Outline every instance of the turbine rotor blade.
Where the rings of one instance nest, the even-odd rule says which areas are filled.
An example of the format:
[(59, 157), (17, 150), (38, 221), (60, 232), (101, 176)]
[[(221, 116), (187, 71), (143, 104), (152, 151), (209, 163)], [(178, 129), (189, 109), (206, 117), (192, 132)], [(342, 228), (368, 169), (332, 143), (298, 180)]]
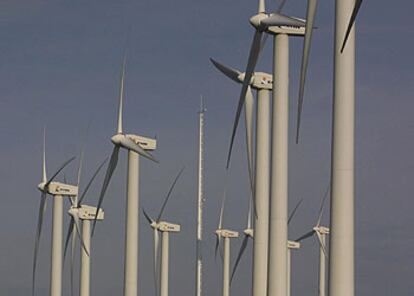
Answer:
[(303, 235), (294, 241), (299, 242), (313, 236), (316, 233), (314, 232), (316, 231), (312, 230), (307, 233)]
[(302, 59), (300, 80), (300, 84), (298, 102), (297, 119), (296, 142), (297, 144), (299, 141), (299, 136), (301, 120), (302, 111), (303, 105), (305, 84), (310, 52), (312, 39), (312, 35), (314, 26), (314, 21), (316, 13), (317, 4), (317, 0), (308, 0), (307, 15), (305, 33), (305, 38), (304, 42)]
[(71, 158), (61, 165), (59, 168), (55, 173), (46, 183), (44, 187), (47, 188), (47, 187), (55, 178), (67, 165), (73, 161), (76, 157), (73, 157)]
[(320, 233), (316, 231), (316, 233), (319, 245), (320, 245), (320, 247), (322, 250), (326, 258), (328, 258), (328, 254), (326, 250), (325, 246), (322, 240), (321, 234)]
[(46, 192), (42, 192), (41, 194), (41, 198), (39, 208), (39, 212), (36, 235), (35, 240), (34, 256), (33, 260), (32, 281), (32, 296), (34, 296), (35, 287), (36, 271), (38, 252), (39, 248), (42, 229), (42, 226), (47, 204), (47, 197)]
[(215, 249), (215, 260), (217, 260), (217, 255), (220, 243), (220, 235), (216, 234), (216, 238)]
[(245, 110), (245, 118), (246, 138), (247, 156), (248, 162), (249, 178), (251, 190), (253, 196), (254, 188), (254, 176), (253, 167), (254, 169), (253, 160), (253, 128), (254, 106), (254, 98), (250, 86), (249, 86), (246, 93)]
[(73, 232), (74, 226), (74, 221), (72, 215), (70, 221), (68, 228), (67, 234), (66, 236), (64, 248), (64, 252), (63, 263), (65, 262), (66, 254), (67, 254), (67, 250), (71, 236)]
[(78, 205), (81, 205), (88, 191), (94, 180), (102, 168), (105, 163), (107, 162), (108, 158), (105, 158), (105, 159), (99, 166), (95, 172), (82, 193), (78, 202)]
[(286, 0), (282, 0), (281, 3), (280, 3), (278, 8), (277, 11), (279, 14), (281, 12), (283, 8), (286, 3)]
[(237, 268), (241, 259), (242, 256), (247, 246), (247, 245), (249, 238), (246, 234), (245, 237), (243, 239), (238, 255), (234, 265), (230, 281), (230, 286), (232, 282)]
[(299, 207), (303, 201), (303, 199), (301, 199), (296, 205), (295, 207), (289, 216), (288, 221), (288, 226), (289, 224), (295, 215)]
[(112, 176), (118, 162), (119, 146), (114, 146), (108, 166), (105, 176), (103, 184), (99, 198), (92, 229), (92, 234), (93, 236), (94, 232), (98, 215), (98, 213), (102, 205), (103, 201), (107, 188), (108, 187)]
[(234, 122), (232, 132), (228, 154), (226, 167), (228, 170), (230, 163), (231, 155), (233, 147), (236, 132), (240, 118), (241, 112), (244, 105), (247, 90), (251, 80), (258, 58), (260, 51), (260, 46), (263, 33), (262, 31), (256, 30), (251, 47), (249, 55), (248, 62), (246, 69), (241, 92), (236, 113)]
[(125, 78), (126, 58), (126, 52), (125, 50), (123, 58), (121, 71), (120, 86), (119, 102), (118, 111), (117, 134), (122, 134), (123, 130), (122, 126), (123, 106), (124, 88)]
[(342, 54), (344, 50), (348, 39), (355, 22), (362, 3), (362, 0), (356, 0), (355, 4), (347, 29), (343, 43), (341, 48), (341, 52)]
[(146, 151), (138, 144), (137, 144), (126, 136), (121, 141), (121, 146), (129, 150), (131, 150), (144, 157), (154, 162), (158, 163), (158, 162), (150, 153)]
[(178, 180), (182, 174), (185, 168), (184, 166), (179, 172), (175, 178), (165, 198), (163, 203), (156, 221), (158, 222), (156, 223), (160, 222), (161, 218), (167, 203), (176, 184)]
[(240, 83), (239, 77), (241, 73), (241, 72), (237, 70), (226, 66), (220, 63), (212, 58), (210, 58), (210, 60), (216, 68), (226, 76), (237, 83)]
[(46, 163), (46, 150), (46, 127), (44, 127), (43, 134), (43, 151), (42, 168), (42, 182), (45, 183), (47, 182)]
[(321, 220), (322, 218), (325, 205), (325, 202), (328, 196), (330, 189), (330, 184), (328, 184), (328, 186), (323, 197), (320, 208), (318, 215), (318, 218), (316, 226), (320, 226)]
[(143, 208), (143, 213), (145, 217), (146, 218), (150, 225), (154, 222), (146, 212)]
[(219, 218), (218, 229), (220, 230), (222, 229), (223, 217), (225, 201), (227, 196), (226, 195), (226, 191), (224, 191), (223, 196), (222, 202), (220, 210)]

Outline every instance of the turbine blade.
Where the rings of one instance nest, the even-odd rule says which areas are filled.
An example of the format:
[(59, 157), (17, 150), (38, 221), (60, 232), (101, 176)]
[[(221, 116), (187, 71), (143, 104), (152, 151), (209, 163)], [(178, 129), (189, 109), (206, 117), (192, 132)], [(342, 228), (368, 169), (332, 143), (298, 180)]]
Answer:
[(316, 12), (317, 4), (317, 0), (308, 0), (307, 15), (305, 32), (305, 36), (303, 50), (301, 69), (300, 82), (299, 95), (298, 100), (297, 119), (296, 142), (297, 144), (299, 141), (299, 136), (303, 104), (306, 76), (310, 52), (312, 39), (312, 35), (314, 26), (314, 21)]
[(216, 234), (216, 238), (215, 249), (215, 260), (217, 259), (217, 255), (220, 243), (220, 235)]
[(46, 150), (46, 127), (44, 127), (43, 136), (43, 151), (42, 168), (42, 182), (45, 183), (47, 182), (46, 163)]
[(64, 250), (63, 264), (65, 262), (66, 254), (67, 254), (67, 250), (71, 236), (73, 232), (74, 226), (74, 221), (72, 215), (69, 224), (67, 233), (65, 241)]
[(328, 186), (323, 197), (320, 208), (318, 215), (318, 218), (316, 226), (320, 226), (321, 220), (322, 218), (325, 205), (325, 202), (328, 196), (330, 189), (330, 184), (328, 184)]
[(237, 268), (241, 259), (241, 258), (244, 253), (245, 249), (246, 249), (249, 237), (246, 235), (245, 235), (243, 240), (234, 266), (233, 269), (230, 281), (230, 286), (232, 282)]
[(71, 158), (61, 165), (60, 167), (50, 179), (46, 182), (45, 187), (46, 188), (64, 168), (76, 158), (77, 157), (73, 157)]
[(241, 72), (237, 70), (230, 67), (228, 67), (220, 63), (212, 58), (210, 58), (210, 60), (216, 68), (226, 76), (237, 83), (240, 83), (239, 76), (241, 73)]
[(260, 46), (263, 32), (256, 30), (251, 47), (249, 55), (248, 62), (246, 69), (240, 96), (237, 109), (233, 126), (232, 132), (228, 154), (226, 167), (228, 170), (230, 163), (231, 155), (237, 128), (239, 122), (242, 109), (244, 105), (247, 90), (251, 80), (258, 58), (260, 50)]
[(143, 211), (143, 213), (145, 217), (149, 223), (150, 224), (152, 224), (154, 222), (146, 212), (144, 208)]
[(79, 164), (77, 174), (77, 178), (78, 196), (77, 194), (74, 198), (74, 202), (76, 208), (78, 205), (79, 190), (81, 175), (82, 170), (83, 166), (84, 153), (84, 149), (85, 143), (83, 143), (82, 146), (81, 151), (80, 149)]
[(219, 218), (218, 229), (220, 230), (222, 229), (223, 217), (225, 201), (227, 197), (226, 192), (226, 190), (224, 190), (222, 201), (221, 207), (220, 210)]
[(286, 3), (286, 0), (282, 0), (281, 3), (280, 3), (278, 8), (277, 11), (279, 14), (281, 12), (283, 8)]
[(251, 224), (252, 218), (252, 205), (254, 198), (250, 198), (252, 199), (249, 199), (249, 207), (248, 214), (247, 225), (247, 229), (252, 229), (252, 222)]
[(93, 236), (94, 232), (99, 211), (103, 202), (104, 197), (108, 186), (114, 171), (118, 162), (119, 146), (114, 146), (108, 166), (105, 176), (103, 184), (99, 198), (96, 212), (95, 217), (93, 224), (92, 230), (92, 234)]
[(34, 255), (33, 261), (32, 280), (32, 296), (34, 296), (35, 288), (36, 271), (38, 252), (39, 248), (42, 229), (42, 226), (47, 203), (47, 196), (45, 192), (42, 192), (40, 201), (38, 219), (36, 234), (35, 240)]
[(168, 192), (166, 197), (165, 198), (163, 203), (156, 221), (158, 222), (156, 223), (160, 222), (160, 220), (165, 209), (167, 203), (176, 184), (178, 180), (182, 174), (185, 168), (184, 166), (179, 172), (175, 178)]
[(108, 158), (108, 156), (99, 166), (88, 183), (81, 195), (81, 196), (78, 202), (78, 205), (81, 205), (88, 191), (94, 180), (102, 168), (105, 163), (107, 162)]
[(296, 212), (303, 201), (303, 199), (301, 199), (296, 205), (295, 207), (289, 216), (288, 221), (288, 226), (289, 224), (293, 218), (295, 216)]
[(80, 224), (79, 220), (80, 220), (78, 216), (77, 215), (73, 215), (74, 218), (76, 233), (81, 243), (81, 245), (83, 249), (89, 258), (90, 254), (90, 252), (87, 248), (83, 240), (80, 229)]
[(355, 22), (362, 3), (362, 0), (356, 0), (355, 4), (347, 29), (343, 43), (341, 48), (341, 52), (342, 54), (344, 50), (348, 39)]
[(307, 233), (303, 235), (294, 241), (299, 242), (313, 236), (316, 233), (314, 232), (316, 231), (312, 230)]
[(126, 58), (126, 52), (125, 50), (123, 57), (121, 72), (120, 83), (119, 103), (118, 110), (117, 134), (122, 134), (123, 130), (122, 126), (123, 106), (124, 88), (125, 78)]
[(246, 139), (247, 154), (248, 164), (249, 178), (252, 195), (253, 197), (254, 187), (254, 176), (253, 167), (254, 169), (253, 160), (253, 128), (254, 106), (254, 98), (250, 86), (249, 86), (246, 94), (245, 109), (245, 117)]
[(154, 162), (158, 163), (158, 162), (150, 153), (146, 151), (138, 144), (137, 144), (133, 141), (127, 137), (124, 137), (121, 141), (121, 145), (125, 148), (129, 150), (131, 150), (148, 159)]
[(328, 254), (326, 250), (326, 248), (322, 240), (321, 234), (318, 232), (316, 232), (317, 237), (319, 245), (320, 245), (320, 247), (322, 250), (326, 258), (328, 258)]

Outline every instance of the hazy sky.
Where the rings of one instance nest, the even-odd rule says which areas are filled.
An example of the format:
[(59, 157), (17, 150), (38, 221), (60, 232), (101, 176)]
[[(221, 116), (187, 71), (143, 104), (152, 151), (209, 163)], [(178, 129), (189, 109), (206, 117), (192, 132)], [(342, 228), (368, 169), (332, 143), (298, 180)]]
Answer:
[[(248, 191), (243, 133), (239, 132), (231, 170), (227, 178), (224, 168), (232, 122), (240, 87), (229, 80), (210, 65), (208, 58), (213, 57), (235, 68), (244, 68), (253, 32), (247, 19), (257, 11), (257, 1), (226, 1), (91, 0), (87, 1), (3, 0), (0, 6), (0, 136), (0, 199), (0, 290), (2, 295), (24, 296), (30, 294), (34, 235), (40, 194), (36, 187), (41, 179), (42, 128), (47, 125), (47, 165), (49, 175), (67, 158), (78, 153), (89, 124), (83, 186), (97, 165), (112, 149), (110, 138), (115, 130), (120, 63), (128, 26), (132, 29), (127, 69), (124, 127), (127, 132), (158, 137), (157, 166), (143, 159), (141, 169), (141, 204), (155, 216), (174, 175), (182, 165), (187, 167), (165, 212), (165, 219), (182, 224), (182, 232), (171, 237), (170, 295), (193, 295), (194, 287), (196, 196), (197, 116), (200, 93), (204, 96), (208, 110), (206, 114), (206, 156), (205, 287), (206, 295), (220, 295), (221, 265), (214, 261), (214, 235), (223, 189), (227, 187), (228, 195), (224, 223), (226, 227), (242, 231), (246, 222)], [(358, 295), (412, 295), (414, 267), (413, 203), (411, 194), (414, 190), (414, 122), (412, 118), (414, 85), (411, 54), (414, 50), (414, 30), (410, 19), (414, 4), (408, 1), (364, 1), (358, 22), (357, 50), (356, 161), (356, 289)], [(329, 173), (332, 90), (332, 38), (334, 1), (320, 1), (316, 23), (303, 116), (301, 145), (294, 144), (295, 113), (302, 40), (291, 39), (291, 72), (289, 178), (290, 209), (302, 197), (305, 202), (289, 228), (290, 238), (295, 238), (310, 228), (315, 222), (320, 200), (328, 182)], [(104, 204), (106, 215), (93, 238), (92, 295), (122, 295), (126, 155), (123, 151)], [(308, 240), (293, 256), (292, 295), (317, 295), (317, 274), (318, 250), (316, 241)], [(153, 295), (152, 233), (141, 216), (139, 295)], [(38, 267), (37, 295), (48, 295), (51, 210), (49, 203)], [(234, 295), (249, 296), (251, 273), (250, 246), (232, 287)], [(305, 14), (306, 1), (288, 0), (285, 12), (302, 18)], [(268, 72), (271, 68), (270, 41), (256, 69)], [(86, 202), (94, 205), (102, 182), (101, 175)], [(77, 164), (73, 163), (66, 171), (67, 178), (74, 183)], [(64, 275), (64, 295), (69, 295), (69, 274), (67, 264)], [(233, 256), (239, 250), (240, 240), (232, 243)], [(267, 1), (269, 11), (275, 8), (277, 3)], [(69, 218), (65, 215), (65, 232)], [(327, 214), (322, 221), (328, 224)]]

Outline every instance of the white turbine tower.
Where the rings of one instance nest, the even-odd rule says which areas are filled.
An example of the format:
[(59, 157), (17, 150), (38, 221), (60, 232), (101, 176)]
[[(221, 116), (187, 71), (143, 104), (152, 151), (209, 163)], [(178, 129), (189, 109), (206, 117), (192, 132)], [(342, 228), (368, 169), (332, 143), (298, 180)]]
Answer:
[(160, 220), (174, 188), (178, 180), (182, 174), (185, 168), (182, 168), (177, 175), (174, 180), (164, 200), (159, 213), (156, 220), (153, 219), (143, 210), (144, 215), (147, 220), (149, 224), (153, 229), (154, 254), (154, 273), (155, 291), (155, 295), (158, 296), (158, 276), (157, 272), (158, 268), (158, 259), (159, 237), (159, 232), (163, 233), (162, 234), (162, 238), (161, 245), (162, 243), (161, 258), (161, 273), (160, 292), (160, 296), (168, 296), (169, 286), (169, 232), (176, 233), (180, 232), (180, 225)]
[(75, 197), (78, 193), (78, 188), (75, 186), (54, 181), (57, 175), (71, 162), (76, 158), (73, 157), (67, 161), (53, 174), (51, 178), (47, 179), (46, 166), (46, 154), (45, 149), (46, 135), (44, 130), (43, 141), (43, 152), (42, 175), (42, 181), (38, 186), (38, 188), (41, 192), (38, 220), (35, 241), (32, 277), (32, 295), (35, 295), (35, 287), (37, 260), (40, 241), (47, 200), (47, 195), (51, 195), (53, 198), (53, 209), (52, 232), (51, 258), (50, 281), (50, 296), (62, 296), (62, 238), (63, 216), (63, 197)]
[(326, 236), (329, 235), (329, 228), (321, 226), (321, 221), (323, 213), (325, 202), (329, 192), (329, 186), (323, 198), (319, 212), (317, 221), (315, 226), (311, 230), (300, 237), (295, 241), (300, 242), (316, 235), (319, 245), (320, 250), (319, 255), (320, 262), (319, 263), (319, 296), (325, 296), (326, 286), (326, 277), (325, 273), (326, 267), (326, 259), (328, 258), (328, 254), (326, 248)]
[(215, 255), (217, 258), (217, 253), (219, 249), (221, 239), (222, 237), (224, 241), (223, 246), (223, 253), (222, 257), (223, 267), (222, 292), (222, 296), (230, 296), (230, 239), (240, 237), (238, 232), (226, 229), (223, 228), (223, 220), (224, 206), (226, 198), (226, 195), (224, 194), (221, 207), (220, 212), (218, 227), (215, 232), (216, 238)]
[[(267, 245), (259, 250), (254, 249), (253, 296), (269, 295), (274, 296), (286, 296), (287, 240), (287, 179), (288, 173), (287, 169), (288, 149), (288, 64), (288, 35), (299, 36), (304, 35), (304, 29), (305, 23), (301, 20), (280, 14), (285, 1), (280, 6), (277, 12), (269, 14), (264, 13), (264, 0), (259, 0), (259, 12), (249, 20), (255, 29), (255, 33), (251, 47), (240, 97), (233, 128), (229, 151), (228, 164), (230, 160), (232, 148), (237, 127), (248, 89), (260, 52), (263, 34), (266, 33), (275, 35), (274, 50), (273, 85), (272, 143), (271, 164), (269, 219), (265, 216), (266, 226), (261, 227), (255, 226), (256, 230), (264, 231), (263, 242), (260, 233), (256, 232), (255, 246), (261, 243)], [(256, 174), (261, 173), (256, 167)], [(256, 187), (260, 186), (256, 182)]]
[[(71, 199), (71, 206), (68, 212), (71, 218), (65, 242), (64, 257), (65, 259), (70, 239), (71, 241), (71, 259), (70, 266), (71, 288), (71, 295), (74, 295), (74, 262), (76, 243), (76, 237), (80, 236), (81, 248), (80, 279), (80, 296), (90, 296), (90, 277), (91, 231), (91, 221), (95, 220), (103, 220), (105, 214), (101, 208), (98, 212), (98, 216), (96, 217), (97, 208), (82, 204), (90, 187), (107, 160), (106, 158), (99, 166), (86, 186), (80, 197), (76, 196)], [(83, 157), (83, 151), (81, 151), (80, 163), (78, 171), (78, 188), (79, 188)]]
[[(148, 152), (156, 149), (156, 140), (132, 134), (125, 134), (123, 131), (122, 117), (123, 109), (124, 85), (125, 75), (126, 57), (124, 54), (121, 73), (117, 134), (112, 137), (111, 140), (114, 146), (101, 191), (97, 207), (97, 211), (100, 209), (108, 186), (118, 161), (118, 156), (120, 148), (125, 148), (128, 152), (128, 166), (127, 189), (126, 219), (125, 240), (124, 275), (124, 296), (136, 296), (138, 292), (138, 246), (139, 214), (139, 155), (144, 157), (152, 161), (157, 162), (152, 155)], [(96, 221), (95, 219), (93, 226), (92, 233), (93, 233)]]
[[(332, 152), (331, 171), (331, 205), (330, 228), (331, 232), (330, 239), (329, 282), (329, 296), (354, 296), (355, 290), (354, 221), (354, 181), (355, 177), (354, 170), (355, 155), (354, 151), (355, 129), (355, 21), (363, 0), (336, 0), (335, 11), (334, 70), (332, 133), (331, 148)], [(308, 0), (308, 20), (303, 53), (300, 94), (298, 103), (298, 114), (300, 115), (303, 102), (304, 84), (312, 35), (312, 31), (307, 28), (312, 27), (316, 10), (317, 0)], [(298, 131), (300, 122), (300, 116), (298, 117)]]
[[(257, 72), (250, 75), (244, 95), (245, 104), (246, 132), (246, 136), (250, 182), (253, 194), (253, 207), (255, 211), (254, 222), (255, 236), (253, 254), (253, 287), (254, 295), (264, 295), (266, 288), (267, 259), (268, 237), (268, 219), (269, 197), (269, 167), (270, 157), (269, 152), (270, 136), (270, 91), (272, 87), (272, 76), (265, 73)], [(216, 61), (211, 59), (214, 65), (225, 75), (237, 83), (246, 84), (246, 74), (239, 71), (223, 65)], [(256, 136), (255, 153), (255, 160), (253, 163), (253, 120), (254, 100), (251, 88), (257, 90)]]
[[(254, 232), (251, 226), (252, 207), (250, 203), (249, 208), (246, 230), (245, 228), (244, 232), (244, 236), (237, 258), (234, 265), (231, 277), (231, 282), (232, 282), (236, 271), (242, 257), (248, 244), (249, 239), (254, 240)], [(290, 264), (290, 249), (300, 249), (300, 244), (294, 241), (288, 241), (287, 246), (288, 258), (287, 267), (286, 274), (287, 272), (288, 293), (287, 295), (289, 296), (290, 290), (290, 269), (291, 271)], [(291, 222), (303, 200), (300, 200), (290, 214), (288, 220), (288, 224)]]
[(202, 252), (203, 230), (203, 205), (205, 200), (204, 197), (204, 117), (206, 110), (204, 107), (203, 99), (201, 97), (201, 105), (199, 113), (199, 144), (198, 165), (197, 204), (197, 231), (196, 254), (196, 268), (195, 291), (195, 296), (202, 296)]

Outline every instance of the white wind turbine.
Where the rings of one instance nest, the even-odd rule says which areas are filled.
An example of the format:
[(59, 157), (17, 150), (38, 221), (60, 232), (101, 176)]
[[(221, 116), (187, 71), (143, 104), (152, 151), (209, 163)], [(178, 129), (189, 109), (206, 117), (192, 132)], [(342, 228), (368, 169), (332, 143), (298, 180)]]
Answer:
[(320, 262), (319, 263), (319, 296), (325, 296), (326, 286), (326, 277), (325, 273), (326, 267), (326, 259), (328, 258), (328, 254), (326, 248), (326, 236), (329, 235), (329, 228), (321, 226), (321, 221), (323, 213), (325, 202), (329, 192), (329, 186), (323, 198), (319, 212), (317, 221), (315, 226), (311, 230), (300, 237), (295, 241), (300, 242), (316, 235), (319, 245), (320, 250), (319, 255)]
[[(242, 257), (247, 247), (249, 239), (254, 240), (254, 233), (253, 229), (251, 225), (252, 213), (252, 206), (250, 203), (247, 221), (247, 226), (244, 231), (244, 236), (237, 258), (234, 265), (230, 281), (232, 282), (236, 271)], [(290, 283), (291, 267), (290, 263), (291, 249), (300, 249), (300, 243), (293, 241), (288, 241), (287, 246), (288, 259), (287, 264), (287, 286), (288, 296), (290, 295)], [(288, 225), (291, 222), (303, 200), (300, 200), (290, 214), (288, 220)]]
[[(336, 0), (335, 11), (334, 70), (333, 105), (331, 151), (332, 149), (331, 174), (331, 198), (330, 225), (331, 233), (330, 237), (329, 288), (329, 296), (353, 296), (355, 292), (355, 273), (354, 212), (354, 185), (355, 175), (354, 171), (355, 153), (355, 35), (355, 21), (363, 0)], [(307, 60), (311, 43), (312, 30), (307, 30), (305, 38), (301, 84), (304, 84), (304, 79), (306, 72)], [(317, 0), (309, 0), (308, 19), (312, 23), (316, 11)], [(300, 112), (302, 105), (303, 97), (299, 96), (298, 112)], [(303, 94), (303, 85), (301, 89)]]
[(230, 239), (240, 237), (238, 232), (226, 229), (223, 228), (223, 220), (224, 206), (226, 198), (226, 194), (224, 194), (220, 211), (218, 227), (215, 232), (216, 238), (215, 253), (215, 257), (217, 257), (217, 253), (219, 249), (221, 239), (222, 237), (224, 241), (223, 246), (223, 254), (222, 258), (223, 266), (222, 293), (222, 296), (230, 296)]
[[(125, 243), (124, 272), (124, 296), (137, 296), (138, 272), (138, 246), (139, 214), (139, 155), (144, 157), (152, 161), (157, 162), (153, 156), (148, 152), (156, 149), (156, 140), (133, 134), (125, 134), (123, 131), (122, 119), (123, 107), (124, 87), (126, 60), (126, 55), (124, 55), (121, 72), (119, 101), (117, 133), (111, 139), (114, 146), (108, 166), (104, 180), (97, 207), (97, 211), (100, 209), (108, 186), (118, 161), (118, 156), (120, 148), (125, 148), (128, 152), (128, 166), (127, 189), (126, 220)], [(92, 234), (94, 231), (96, 220), (95, 220), (93, 225)]]
[[(80, 197), (76, 196), (71, 199), (71, 206), (68, 212), (71, 218), (65, 242), (64, 257), (65, 259), (70, 239), (71, 241), (71, 259), (70, 266), (71, 288), (71, 295), (74, 295), (74, 262), (76, 243), (76, 237), (79, 236), (81, 244), (80, 280), (80, 296), (90, 296), (90, 265), (91, 243), (91, 221), (95, 220), (103, 220), (104, 216), (104, 211), (100, 209), (96, 218), (96, 208), (94, 207), (83, 204), (83, 202), (90, 187), (107, 160), (106, 158), (96, 170), (86, 186)], [(78, 171), (78, 185), (80, 180), (83, 158), (83, 150), (81, 151), (80, 163)]]
[[(267, 271), (267, 247), (268, 225), (269, 191), (269, 167), (270, 157), (269, 152), (270, 136), (270, 98), (269, 94), (272, 86), (272, 77), (266, 73), (256, 72), (249, 77), (245, 94), (245, 111), (246, 143), (248, 159), (249, 175), (250, 186), (252, 191), (253, 208), (255, 213), (255, 221), (254, 225), (256, 236), (254, 241), (253, 278), (253, 290), (256, 291), (254, 295), (258, 294), (262, 295), (265, 290), (266, 280), (264, 276)], [(244, 84), (246, 81), (246, 74), (239, 71), (223, 65), (212, 59), (214, 65), (224, 74), (235, 82)], [(256, 140), (254, 143), (253, 130), (253, 122), (254, 100), (251, 88), (257, 90), (256, 133)], [(255, 146), (255, 160), (253, 160), (253, 146)]]
[(63, 197), (75, 197), (78, 193), (78, 189), (76, 186), (54, 181), (58, 174), (71, 162), (75, 159), (75, 156), (66, 161), (48, 180), (46, 170), (46, 153), (45, 149), (46, 141), (46, 134), (44, 130), (43, 141), (43, 152), (42, 175), (42, 181), (38, 186), (38, 188), (41, 192), (38, 220), (35, 241), (32, 277), (32, 295), (35, 295), (35, 287), (37, 260), (40, 241), (44, 217), (46, 209), (47, 199), (47, 195), (51, 195), (53, 198), (53, 206), (52, 235), (51, 258), (50, 281), (50, 296), (61, 296), (62, 292), (62, 237), (63, 215)]
[(160, 292), (160, 296), (168, 296), (169, 286), (169, 232), (176, 233), (180, 232), (180, 225), (160, 220), (164, 211), (168, 201), (177, 182), (184, 170), (184, 168), (182, 168), (177, 175), (174, 180), (164, 200), (159, 213), (156, 220), (153, 219), (143, 210), (144, 215), (147, 220), (149, 224), (153, 229), (153, 238), (154, 248), (153, 252), (154, 258), (154, 272), (155, 292), (155, 296), (158, 296), (158, 276), (157, 272), (158, 268), (159, 239), (159, 232), (163, 233), (161, 242), (162, 246), (161, 253), (161, 271)]
[[(256, 30), (251, 47), (242, 88), (236, 113), (230, 144), (227, 166), (229, 165), (234, 139), (240, 116), (244, 103), (249, 84), (253, 75), (260, 51), (263, 35), (266, 33), (275, 35), (274, 50), (273, 84), (272, 145), (271, 159), (270, 201), (269, 218), (265, 216), (263, 226), (255, 225), (255, 242), (253, 266), (253, 296), (267, 295), (278, 296), (286, 296), (286, 282), (287, 254), (286, 250), (287, 236), (287, 191), (288, 127), (288, 41), (288, 36), (304, 36), (304, 21), (296, 18), (285, 16), (280, 13), (286, 1), (283, 1), (275, 13), (265, 14), (264, 0), (259, 0), (259, 9), (257, 14), (251, 18), (250, 22)], [(256, 175), (261, 172), (256, 168)], [(261, 211), (257, 211), (258, 218)], [(268, 282), (268, 278), (273, 279)]]

